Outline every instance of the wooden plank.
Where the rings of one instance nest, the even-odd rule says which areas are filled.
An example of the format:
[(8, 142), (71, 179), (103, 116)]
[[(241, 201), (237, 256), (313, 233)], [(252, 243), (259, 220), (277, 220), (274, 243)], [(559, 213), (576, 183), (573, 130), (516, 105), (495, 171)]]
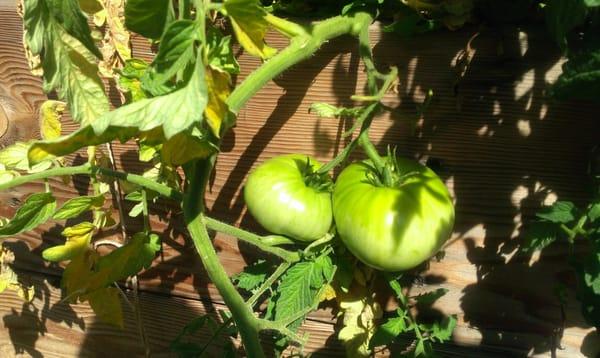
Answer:
[[(401, 77), (401, 93), (386, 95), (385, 103), (394, 110), (380, 114), (373, 127), (372, 135), (382, 151), (388, 145), (397, 145), (399, 153), (422, 160), (435, 158), (442, 162), (441, 174), (457, 200), (457, 223), (453, 239), (446, 249), (446, 258), (440, 263), (434, 263), (423, 275), (428, 283), (414, 292), (445, 286), (451, 292), (435, 306), (444, 312), (459, 315), (461, 323), (454, 338), (457, 343), (502, 348), (509, 352), (547, 352), (555, 329), (561, 326), (560, 309), (552, 292), (558, 282), (570, 283), (563, 278), (566, 267), (563, 247), (556, 247), (537, 259), (514, 253), (523, 217), (528, 218), (540, 203), (558, 197), (581, 202), (586, 198), (584, 178), (587, 149), (600, 141), (599, 124), (594, 115), (599, 107), (581, 103), (553, 103), (544, 98), (546, 83), (556, 78), (562, 60), (551, 44), (538, 41), (541, 33), (534, 29), (525, 29), (514, 38), (502, 38), (494, 33), (483, 33), (472, 43), (477, 52), (471, 68), (459, 87), (458, 97), (454, 93), (455, 72), (449, 66), (472, 34), (472, 28), (452, 33), (441, 33), (401, 41), (381, 33), (375, 25), (372, 31), (378, 65), (383, 69), (390, 65), (399, 66)], [(235, 132), (226, 139), (225, 152), (220, 157), (209, 201), (214, 216), (257, 230), (261, 230), (246, 213), (239, 195), (246, 175), (254, 166), (275, 155), (296, 151), (314, 155), (325, 161), (343, 146), (342, 129), (335, 120), (319, 120), (307, 112), (311, 102), (349, 104), (349, 96), (362, 90), (365, 80), (352, 39), (341, 39), (329, 43), (312, 59), (286, 73), (261, 91), (242, 111)], [(152, 217), (153, 228), (164, 233), (164, 253), (142, 277), (143, 290), (196, 299), (210, 297), (216, 305), (222, 300), (207, 279), (190, 243), (183, 238), (180, 213), (174, 212), (175, 225), (168, 226), (159, 216)], [(28, 73), (21, 46), (21, 24), (14, 11), (6, 8), (3, 0), (0, 9), (2, 32), (0, 46), (0, 86), (6, 102), (19, 109), (7, 114), (14, 127), (22, 131), (5, 142), (35, 137), (36, 109), (43, 98), (39, 80)], [(60, 242), (60, 226), (50, 224), (21, 238), (29, 247), (18, 263), (19, 267), (51, 274), (58, 274), (61, 268), (44, 266), (39, 255), (43, 248)], [(581, 316), (571, 290), (564, 336), (565, 356), (576, 356), (583, 349), (598, 349)], [(219, 236), (215, 242), (227, 271), (232, 275), (259, 255), (254, 249)], [(0, 215), (9, 216), (27, 194), (39, 190), (38, 185), (30, 185), (1, 195)], [(136, 160), (134, 143), (114, 146), (120, 167), (139, 172), (144, 166)], [(85, 181), (79, 179), (73, 187), (52, 180), (53, 188), (61, 201), (86, 191)], [(423, 121), (411, 123), (415, 108), (429, 87), (435, 91), (434, 101)], [(530, 46), (509, 58), (499, 59), (496, 55), (497, 44), (524, 43), (526, 38)], [(242, 55), (240, 80), (260, 63), (255, 59)], [(151, 59), (145, 41), (135, 37), (134, 48), (141, 57)], [(312, 318), (321, 322), (332, 322), (330, 311), (318, 311)], [(268, 43), (281, 49), (286, 40), (271, 34)], [(163, 213), (175, 207), (161, 205), (153, 209)], [(76, 126), (65, 121), (65, 128), (73, 130)], [(41, 235), (44, 229), (51, 229), (50, 234)]]

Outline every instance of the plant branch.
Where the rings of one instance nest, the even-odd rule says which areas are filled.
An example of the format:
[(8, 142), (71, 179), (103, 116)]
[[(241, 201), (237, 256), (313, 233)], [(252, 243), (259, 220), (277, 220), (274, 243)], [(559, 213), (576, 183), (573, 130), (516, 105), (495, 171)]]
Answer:
[(110, 169), (104, 168), (94, 168), (98, 173), (109, 176), (119, 179), (127, 181), (131, 183), (139, 185), (147, 189), (152, 190), (156, 192), (161, 195), (174, 200), (179, 201), (183, 200), (183, 196), (182, 193), (172, 188), (152, 180), (139, 175), (128, 173), (116, 171)]
[(193, 242), (210, 279), (214, 283), (231, 313), (240, 333), (246, 352), (247, 356), (260, 358), (265, 357), (260, 342), (257, 320), (252, 309), (248, 306), (231, 281), (229, 276), (220, 262), (207, 231), (205, 216), (203, 215), (204, 207), (204, 194), (209, 175), (213, 168), (215, 161), (215, 156), (204, 160), (195, 161), (184, 166), (186, 177), (186, 193), (184, 197), (183, 208), (185, 221)]
[(46, 170), (42, 172), (25, 175), (17, 177), (5, 183), (0, 184), (0, 191), (31, 182), (42, 179), (46, 179), (51, 177), (62, 176), (67, 176), (81, 174), (91, 175), (91, 165), (87, 163), (79, 166), (69, 167), (62, 167)]
[(270, 246), (263, 241), (263, 237), (250, 232), (225, 223), (205, 215), (205, 223), (208, 228), (228, 235), (233, 236), (258, 248), (265, 252), (272, 254), (282, 259), (287, 262), (295, 262), (299, 260), (299, 254), (277, 247)]

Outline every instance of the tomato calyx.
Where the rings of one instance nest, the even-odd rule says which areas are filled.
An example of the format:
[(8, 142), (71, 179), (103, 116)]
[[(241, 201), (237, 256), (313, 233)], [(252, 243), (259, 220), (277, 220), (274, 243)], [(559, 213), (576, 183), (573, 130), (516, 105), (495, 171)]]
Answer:
[(407, 181), (409, 178), (421, 174), (416, 171), (403, 171), (398, 165), (397, 157), (395, 152), (395, 148), (390, 150), (389, 146), (387, 155), (384, 159), (385, 165), (379, 170), (368, 161), (364, 163), (371, 169), (367, 175), (367, 180), (373, 185), (379, 187), (397, 188)]
[(333, 192), (333, 182), (330, 176), (326, 173), (319, 173), (318, 168), (314, 168), (310, 161), (309, 157), (306, 158), (306, 163), (301, 169), (301, 173), (304, 179), (305, 184), (310, 187), (320, 192)]

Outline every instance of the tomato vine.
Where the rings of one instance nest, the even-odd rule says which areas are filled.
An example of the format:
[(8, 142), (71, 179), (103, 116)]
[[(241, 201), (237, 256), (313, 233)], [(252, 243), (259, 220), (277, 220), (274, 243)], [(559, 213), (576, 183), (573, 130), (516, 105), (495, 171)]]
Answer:
[[(304, 318), (325, 300), (337, 300), (343, 328), (338, 333), (350, 356), (369, 356), (377, 346), (390, 344), (403, 332), (415, 337), (409, 353), (415, 356), (433, 356), (433, 342), (449, 341), (457, 319), (452, 315), (432, 323), (419, 322), (412, 312), (417, 304), (430, 305), (446, 292), (440, 289), (420, 296), (407, 297), (400, 274), (380, 271), (410, 270), (434, 255), (449, 237), (455, 214), (448, 192), (434, 172), (406, 159), (397, 158), (392, 147), (382, 156), (368, 137), (373, 117), (384, 108), (381, 102), (384, 96), (397, 85), (398, 71), (394, 66), (382, 73), (375, 67), (368, 30), (377, 15), (392, 7), (399, 20), (385, 28), (405, 36), (446, 26), (457, 28), (471, 18), (475, 2), (462, 0), (451, 6), (444, 1), (347, 1), (318, 5), (311, 1), (273, 1), (264, 6), (257, 0), (131, 0), (124, 1), (26, 0), (22, 3), (26, 55), (34, 73), (43, 77), (45, 91), (54, 91), (61, 101), (46, 101), (41, 108), (42, 140), (17, 144), (0, 151), (0, 191), (43, 179), (46, 191), (29, 196), (11, 220), (0, 220), (0, 238), (17, 235), (50, 220), (67, 220), (91, 211), (94, 219), (64, 229), (65, 242), (42, 252), (46, 260), (65, 263), (62, 285), (69, 302), (87, 301), (101, 319), (119, 326), (123, 323), (117, 282), (135, 275), (150, 266), (160, 247), (158, 235), (151, 230), (149, 203), (161, 197), (181, 205), (187, 229), (205, 270), (228, 306), (220, 324), (206, 315), (191, 322), (171, 345), (182, 354), (201, 356), (211, 342), (223, 334), (240, 335), (247, 357), (265, 357), (261, 337), (270, 336), (279, 354), (291, 344), (301, 350), (307, 338), (297, 332)], [(349, 98), (360, 105), (352, 108), (340, 108), (317, 102), (310, 109), (321, 117), (350, 118), (354, 123), (344, 136), (353, 138), (333, 160), (319, 167), (310, 159), (297, 168), (302, 179), (295, 184), (319, 191), (333, 219), (322, 220), (318, 234), (296, 235), (320, 216), (315, 208), (290, 230), (279, 225), (292, 210), (288, 208), (260, 220), (252, 201), (258, 201), (262, 187), (246, 197), (250, 211), (274, 234), (262, 236), (209, 217), (204, 198), (224, 136), (235, 127), (238, 113), (259, 90), (283, 72), (314, 55), (324, 43), (346, 34), (355, 38), (367, 75), (366, 93)], [(232, 279), (221, 264), (210, 237), (213, 231), (237, 238), (266, 253), (270, 260), (252, 264)], [(91, 177), (93, 195), (71, 199), (58, 208), (47, 179), (54, 177), (68, 178), (78, 174)], [(577, 235), (589, 236), (598, 234), (586, 224), (598, 222), (598, 203), (591, 205), (579, 219), (562, 220), (563, 206), (542, 217), (559, 226), (571, 244)], [(140, 160), (152, 165), (142, 176), (116, 170), (110, 143), (116, 140), (137, 142)], [(232, 50), (232, 35), (223, 35), (219, 21), (227, 21), (240, 46), (264, 62), (234, 88), (232, 78), (241, 71)], [(594, 58), (585, 52), (580, 58), (574, 56), (554, 92), (560, 94), (595, 75), (576, 76)], [(550, 20), (564, 20), (563, 15), (573, 15), (581, 23), (589, 13), (597, 17), (596, 1), (588, 0), (583, 7), (574, 7), (557, 0), (548, 3)], [(152, 63), (131, 57), (128, 30), (139, 34), (159, 45)], [(398, 310), (383, 323), (382, 309), (371, 289), (376, 281), (386, 281), (398, 302)], [(111, 194), (118, 209), (123, 242), (102, 241), (101, 231), (116, 225), (104, 197)], [(310, 10), (321, 9), (322, 19), (313, 23), (297, 23), (276, 15), (288, 12), (297, 13), (302, 6)], [(326, 178), (332, 170), (344, 164), (358, 147), (369, 160), (346, 168), (335, 185)], [(567, 45), (566, 34), (581, 24), (574, 21), (548, 21), (551, 32), (563, 47)], [(101, 76), (115, 81), (126, 103), (111, 111)], [(127, 232), (123, 201), (136, 202), (128, 216), (142, 216), (143, 230), (130, 236)], [(213, 334), (201, 348), (184, 344), (183, 339), (206, 325)], [(280, 52), (265, 43), (265, 33), (272, 28), (290, 40)], [(88, 162), (78, 166), (65, 166), (63, 157), (88, 147)], [(63, 135), (60, 118), (66, 105), (80, 129)], [(352, 202), (377, 205), (362, 227)], [(150, 352), (137, 300), (133, 304), (147, 356)], [(87, 22), (89, 18), (105, 33), (100, 49)], [(289, 191), (269, 199), (269, 206), (279, 207), (277, 200), (290, 200)], [(9, 284), (30, 300), (29, 290), (12, 280)], [(363, 170), (356, 183), (346, 179), (349, 171)], [(95, 248), (108, 243), (115, 249), (101, 256)], [(372, 246), (378, 257), (365, 253), (365, 237)], [(413, 218), (412, 224), (398, 225), (400, 215)], [(348, 188), (359, 183), (364, 186), (354, 196)], [(529, 246), (539, 248), (549, 243), (534, 241)], [(431, 98), (431, 91), (419, 111), (425, 110)], [(372, 222), (379, 227), (362, 232)], [(483, 1), (480, 10), (494, 6)], [(178, 167), (183, 168), (184, 178), (179, 178)], [(595, 283), (586, 285), (588, 296)], [(376, 192), (385, 192), (386, 201)], [(307, 204), (303, 198), (291, 198)]]

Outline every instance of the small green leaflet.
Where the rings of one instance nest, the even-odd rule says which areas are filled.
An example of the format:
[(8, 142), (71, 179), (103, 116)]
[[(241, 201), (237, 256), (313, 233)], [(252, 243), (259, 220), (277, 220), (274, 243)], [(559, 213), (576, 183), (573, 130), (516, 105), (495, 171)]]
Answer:
[(536, 215), (537, 217), (548, 221), (554, 223), (558, 223), (567, 224), (575, 221), (576, 217), (578, 216), (577, 209), (572, 202), (560, 201), (556, 201), (553, 205), (542, 208)]
[(29, 196), (18, 210), (13, 218), (7, 224), (0, 227), (0, 238), (9, 236), (13, 236), (23, 232), (28, 231), (47, 221), (52, 215), (56, 208), (56, 201), (51, 193), (37, 193)]
[(72, 218), (76, 217), (85, 212), (93, 208), (98, 208), (103, 206), (105, 200), (103, 195), (96, 196), (90, 196), (76, 197), (69, 200), (54, 214), (53, 218), (57, 220), (63, 220)]
[(587, 215), (589, 219), (592, 223), (595, 223), (600, 217), (600, 201), (593, 203), (588, 211)]
[(147, 38), (156, 39), (160, 38), (166, 25), (172, 20), (174, 16), (169, 10), (169, 6), (170, 0), (127, 0), (125, 6), (125, 25), (130, 30), (138, 33)]
[(440, 298), (446, 294), (449, 290), (445, 288), (438, 288), (438, 289), (416, 296), (412, 297), (417, 303), (418, 305), (423, 306), (429, 306), (431, 305)]
[(359, 115), (363, 108), (362, 107), (350, 108), (340, 107), (336, 107), (327, 103), (312, 103), (309, 109), (309, 113), (314, 113), (318, 116), (324, 118), (354, 117)]
[(207, 27), (207, 41), (209, 65), (214, 69), (232, 74), (239, 74), (240, 68), (236, 58), (235, 57), (231, 47), (231, 36), (223, 36), (219, 30), (212, 27)]
[(141, 79), (148, 67), (148, 64), (144, 61), (140, 59), (131, 59), (126, 61), (124, 67), (116, 70), (119, 75), (118, 78), (118, 86), (125, 94), (127, 103), (135, 102), (142, 99), (148, 98), (141, 85)]
[(585, 4), (589, 7), (595, 7), (600, 6), (600, 0), (584, 0)]
[(524, 239), (524, 243), (521, 245), (520, 250), (525, 253), (530, 253), (541, 250), (548, 246), (559, 238), (561, 231), (560, 226), (554, 223), (539, 221), (534, 221), (529, 224), (529, 226), (525, 232)]
[(264, 282), (266, 278), (268, 273), (272, 271), (272, 264), (264, 260), (260, 260), (245, 267), (243, 271), (236, 275), (231, 278), (236, 284), (236, 286), (249, 292), (251, 292)]
[(430, 325), (426, 326), (429, 332), (429, 336), (432, 340), (436, 340), (441, 343), (450, 340), (455, 327), (457, 322), (456, 316), (452, 315), (453, 316), (445, 316), (441, 322), (436, 321)]
[(398, 335), (407, 331), (408, 330), (405, 318), (406, 318), (406, 312), (399, 310), (397, 310), (398, 316), (389, 319), (385, 323), (378, 327), (374, 334), (369, 343), (369, 348), (372, 349), (379, 346), (387, 345), (393, 341)]
[(165, 89), (170, 89), (165, 84), (177, 74), (193, 64), (195, 57), (195, 43), (198, 39), (199, 30), (193, 21), (189, 20), (178, 20), (171, 23), (167, 28), (161, 38), (159, 50), (151, 66), (151, 70), (147, 72), (148, 76), (142, 79), (142, 87), (146, 90), (154, 95), (165, 95)]
[[(104, 92), (104, 87), (97, 73), (96, 56), (99, 56), (99, 51), (88, 36), (90, 31), (84, 18), (79, 20), (66, 15), (78, 12), (82, 15), (75, 0), (33, 0), (24, 2), (24, 25), (26, 32), (25, 40), (30, 48), (33, 55), (39, 55), (43, 56), (44, 83), (43, 87), (46, 92), (57, 90), (60, 99), (65, 99), (69, 106), (73, 119), (77, 122), (85, 124), (93, 122), (96, 118), (109, 109), (108, 99)], [(59, 13), (66, 10), (64, 15)]]

